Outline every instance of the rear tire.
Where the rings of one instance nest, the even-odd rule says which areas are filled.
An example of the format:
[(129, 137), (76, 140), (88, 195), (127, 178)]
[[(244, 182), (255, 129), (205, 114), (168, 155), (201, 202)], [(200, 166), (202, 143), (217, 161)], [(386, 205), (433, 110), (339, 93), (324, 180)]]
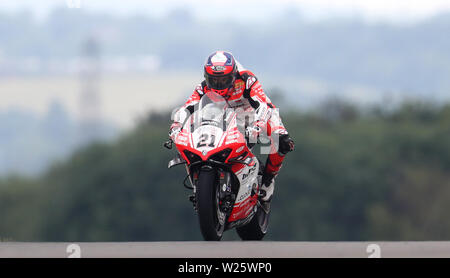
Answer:
[(201, 169), (199, 175), (198, 183), (196, 187), (196, 204), (201, 232), (205, 241), (220, 241), (224, 231), (225, 219), (219, 220), (220, 211), (218, 207), (218, 191), (219, 189), (216, 176), (216, 172), (214, 169), (208, 170)]
[(267, 232), (270, 213), (270, 206), (267, 213), (263, 209), (258, 203), (258, 207), (257, 211), (249, 223), (241, 227), (237, 227), (236, 230), (239, 236), (243, 240), (262, 240)]

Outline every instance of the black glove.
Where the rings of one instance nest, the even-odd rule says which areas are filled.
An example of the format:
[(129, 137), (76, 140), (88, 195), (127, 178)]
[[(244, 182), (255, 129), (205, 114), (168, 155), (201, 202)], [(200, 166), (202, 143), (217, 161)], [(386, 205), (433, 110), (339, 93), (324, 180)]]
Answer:
[(284, 134), (279, 136), (279, 152), (284, 155), (294, 150), (295, 148), (295, 144), (288, 134)]

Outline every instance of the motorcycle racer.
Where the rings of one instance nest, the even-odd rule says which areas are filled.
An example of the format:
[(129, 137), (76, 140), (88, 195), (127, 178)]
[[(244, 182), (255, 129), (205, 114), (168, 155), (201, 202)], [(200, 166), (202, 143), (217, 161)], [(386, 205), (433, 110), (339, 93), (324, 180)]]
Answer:
[(216, 51), (208, 57), (204, 66), (204, 80), (196, 86), (193, 93), (184, 105), (179, 109), (174, 117), (174, 121), (170, 128), (169, 135), (173, 141), (181, 130), (183, 123), (182, 119), (187, 118), (180, 115), (186, 110), (192, 114), (195, 106), (205, 94), (211, 92), (219, 95), (227, 101), (229, 106), (235, 109), (242, 109), (241, 111), (250, 111), (253, 116), (251, 122), (245, 124), (245, 131), (250, 143), (256, 143), (258, 138), (266, 135), (270, 140), (270, 152), (267, 158), (262, 179), (261, 197), (261, 201), (266, 202), (270, 202), (274, 191), (274, 180), (281, 168), (286, 154), (294, 150), (294, 142), (289, 135), (281, 120), (278, 110), (268, 97), (264, 92), (260, 83), (254, 74), (250, 71), (244, 68), (233, 56), (230, 52), (222, 51)]

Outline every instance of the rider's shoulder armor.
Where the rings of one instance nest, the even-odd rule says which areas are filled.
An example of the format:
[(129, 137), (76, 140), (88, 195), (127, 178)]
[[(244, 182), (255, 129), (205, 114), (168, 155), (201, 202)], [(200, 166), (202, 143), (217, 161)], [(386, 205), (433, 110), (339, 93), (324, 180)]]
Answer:
[(256, 76), (250, 71), (249, 70), (246, 70), (239, 72), (239, 77), (244, 81), (245, 85), (245, 87), (244, 96), (248, 98), (252, 87), (256, 82), (257, 80)]
[(206, 83), (207, 82), (203, 81), (194, 88), (194, 92), (190, 98), (185, 105), (185, 108), (192, 114), (194, 111), (194, 106), (202, 97), (205, 94), (204, 89), (206, 85)]
[(204, 90), (206, 86), (206, 82), (204, 79), (195, 89), (195, 90), (199, 95), (201, 98), (204, 94)]
[(244, 94), (243, 92), (243, 97), (247, 99), (252, 107), (256, 110), (260, 105), (257, 101), (253, 100), (250, 93), (252, 89), (252, 86), (257, 82), (257, 78), (256, 77), (251, 71), (247, 70), (244, 70), (239, 72), (239, 77), (244, 81), (245, 85)]

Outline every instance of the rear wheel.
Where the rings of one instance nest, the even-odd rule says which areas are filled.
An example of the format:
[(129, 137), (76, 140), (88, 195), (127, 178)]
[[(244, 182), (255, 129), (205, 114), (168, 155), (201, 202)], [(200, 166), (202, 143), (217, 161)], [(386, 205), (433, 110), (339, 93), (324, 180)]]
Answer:
[(226, 217), (224, 213), (219, 210), (219, 187), (217, 181), (216, 171), (213, 169), (202, 169), (199, 174), (198, 182), (196, 188), (196, 204), (201, 232), (205, 241), (217, 241), (221, 240), (224, 230)]
[(265, 203), (264, 205), (258, 204), (258, 208), (257, 211), (250, 222), (242, 227), (237, 227), (236, 230), (239, 236), (243, 240), (262, 240), (267, 232), (269, 220), (270, 212), (270, 203)]

